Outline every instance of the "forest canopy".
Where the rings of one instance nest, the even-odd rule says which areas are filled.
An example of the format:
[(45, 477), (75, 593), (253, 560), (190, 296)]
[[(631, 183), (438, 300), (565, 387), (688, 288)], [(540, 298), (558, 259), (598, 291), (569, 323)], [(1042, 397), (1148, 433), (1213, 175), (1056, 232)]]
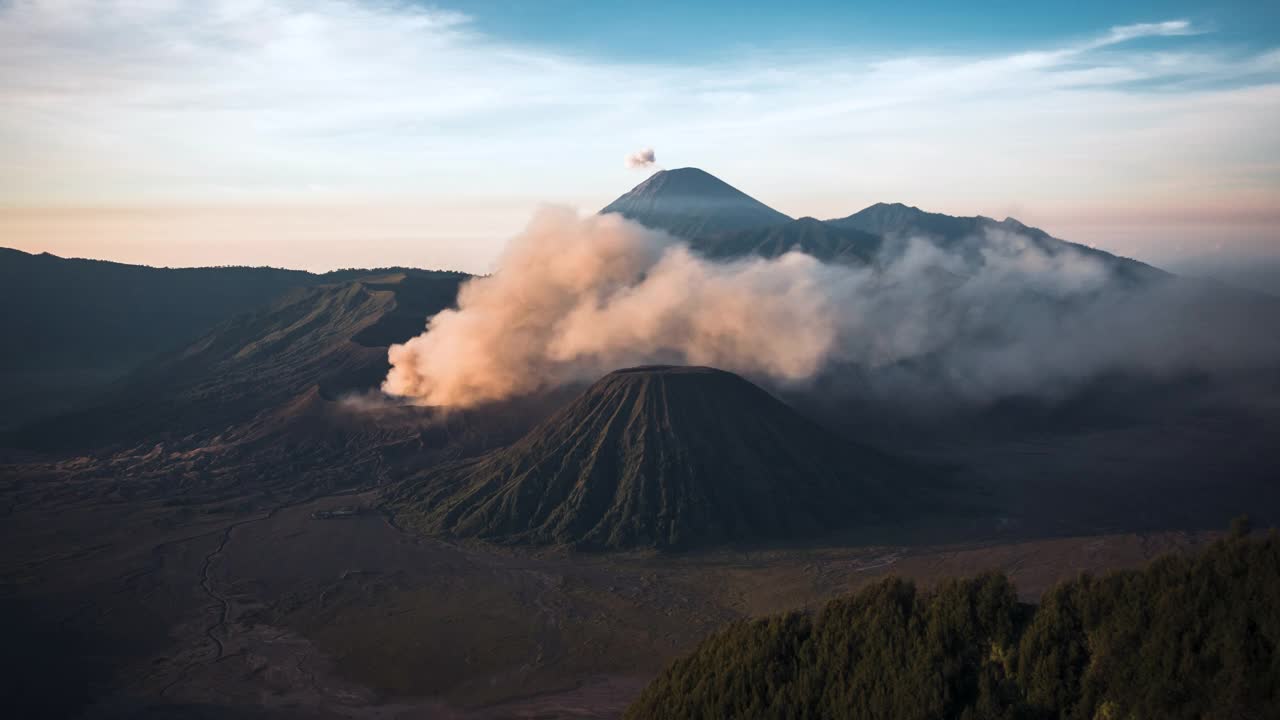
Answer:
[(1099, 577), (1084, 575), (1053, 588), (1036, 607), (1019, 602), (1010, 579), (1000, 573), (946, 582), (926, 593), (903, 579), (891, 578), (829, 603), (817, 614), (794, 613), (734, 623), (670, 665), (626, 712), (627, 720), (667, 718), (1048, 718), (1091, 720), (1126, 720), (1130, 718), (1280, 718), (1280, 535), (1274, 530), (1261, 539), (1250, 538), (1246, 523), (1237, 523), (1228, 536), (1196, 555), (1167, 555), (1141, 570), (1115, 572)]

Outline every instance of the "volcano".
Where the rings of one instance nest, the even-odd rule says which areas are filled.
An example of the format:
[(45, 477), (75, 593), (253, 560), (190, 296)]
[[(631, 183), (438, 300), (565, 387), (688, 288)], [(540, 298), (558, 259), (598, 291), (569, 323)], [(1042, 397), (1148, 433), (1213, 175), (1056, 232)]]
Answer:
[(762, 203), (707, 172), (696, 168), (683, 168), (658, 172), (602, 209), (601, 213), (617, 213), (651, 228), (663, 230), (679, 237), (689, 239), (783, 224), (791, 221), (790, 217)]
[(599, 380), (574, 401), (511, 446), (476, 459), (437, 468), (405, 484), (391, 499), (392, 508), (405, 524), (433, 535), (486, 539), (501, 543), (566, 544), (585, 549), (655, 548), (673, 549), (712, 544), (808, 536), (883, 518), (890, 509), (888, 485), (903, 472), (899, 463), (875, 451), (847, 443), (801, 415), (759, 387), (732, 373), (705, 367), (649, 366), (616, 371)]

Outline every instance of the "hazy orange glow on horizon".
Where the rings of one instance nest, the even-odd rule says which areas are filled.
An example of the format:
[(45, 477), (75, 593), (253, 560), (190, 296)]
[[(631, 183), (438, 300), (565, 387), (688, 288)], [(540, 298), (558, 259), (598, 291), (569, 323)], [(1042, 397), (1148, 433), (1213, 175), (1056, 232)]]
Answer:
[(700, 167), (789, 216), (843, 217), (875, 202), (901, 202), (954, 215), (1012, 216), (1056, 235), (1160, 264), (1168, 258), (1217, 252), (1280, 257), (1280, 48), (1270, 41), (1242, 48), (1211, 22), (1188, 17), (1115, 18), (1115, 23), (962, 49), (905, 45), (874, 49), (855, 43), (768, 53), (726, 49), (720, 59), (608, 57), (550, 45), (530, 45), (497, 35), (466, 12), (421, 4), (328, 0), (322, 3), (96, 0), (91, 6), (55, 0), (0, 4), (0, 246), (156, 265), (263, 264), (311, 269), (397, 264), (485, 271), (542, 202), (594, 211), (645, 178), (618, 161), (640, 148), (651, 148), (653, 167)]
[[(323, 204), (121, 207), (0, 207), (0, 245), (28, 252), (158, 266), (267, 265), (320, 272), (341, 268), (403, 266), (488, 273), (508, 239), (523, 229), (540, 203), (536, 201), (511, 199), (504, 202)], [(937, 207), (921, 203), (923, 209), (959, 215), (983, 214), (999, 218), (1009, 215), (1065, 239), (1158, 264), (1175, 259), (1224, 252), (1247, 256), (1266, 256), (1280, 246), (1280, 212), (1267, 207), (1190, 208), (1086, 208), (1075, 212), (1024, 207)], [(861, 209), (862, 205), (822, 211), (829, 204), (818, 199), (804, 205), (794, 202), (772, 205), (793, 216), (840, 217)], [(607, 202), (593, 197), (568, 204), (589, 212)]]
[(178, 206), (87, 208), (0, 208), (0, 244), (28, 252), (160, 266), (266, 265), (321, 272), (340, 268), (402, 266), (486, 273), (501, 247), (502, 239), (520, 228), (534, 205), (486, 205), (480, 206), (380, 205)]

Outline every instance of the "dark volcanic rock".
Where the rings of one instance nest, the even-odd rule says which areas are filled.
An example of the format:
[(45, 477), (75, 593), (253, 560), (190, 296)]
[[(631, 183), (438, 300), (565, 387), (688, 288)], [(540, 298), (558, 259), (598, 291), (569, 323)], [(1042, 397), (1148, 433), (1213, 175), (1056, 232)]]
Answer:
[(510, 447), (476, 459), (436, 469), (407, 484), (390, 502), (405, 523), (428, 533), (456, 537), (477, 537), (506, 543), (569, 544), (584, 548), (681, 547), (728, 542), (806, 536), (871, 520), (887, 512), (885, 484), (900, 472), (896, 463), (874, 451), (845, 443), (758, 387), (733, 374), (710, 368), (657, 366), (614, 371), (593, 385), (580, 397)]

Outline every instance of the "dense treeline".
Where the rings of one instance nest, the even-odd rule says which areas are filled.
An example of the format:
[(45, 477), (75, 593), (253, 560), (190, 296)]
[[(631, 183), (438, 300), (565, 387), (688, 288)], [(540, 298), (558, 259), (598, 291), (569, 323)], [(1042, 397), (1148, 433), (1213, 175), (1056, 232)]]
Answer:
[(888, 579), (848, 597), (834, 600), (815, 616), (798, 613), (735, 623), (674, 663), (648, 687), (626, 715), (629, 720), (656, 718), (1043, 718), (1102, 720), (1157, 718), (1280, 718), (1280, 533), (1252, 540), (1242, 524), (1198, 556), (1167, 555), (1140, 571), (1117, 572), (1101, 577), (1081, 576), (1048, 592), (1037, 608), (1018, 603), (1011, 581), (999, 574), (947, 582), (927, 594), (901, 579)]

